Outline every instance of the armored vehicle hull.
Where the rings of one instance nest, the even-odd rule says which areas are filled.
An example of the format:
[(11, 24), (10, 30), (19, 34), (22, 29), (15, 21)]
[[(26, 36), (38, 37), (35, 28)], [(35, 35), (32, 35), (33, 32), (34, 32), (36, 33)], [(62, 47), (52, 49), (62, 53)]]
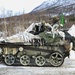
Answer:
[[(51, 44), (47, 43), (46, 44), (44, 41), (41, 42), (39, 43), (39, 42), (35, 42), (35, 45), (34, 42), (30, 43), (20, 43), (22, 42), (16, 43), (4, 42), (0, 43), (0, 45), (1, 49), (0, 47), (1, 52), (0, 50), (1, 59), (4, 63), (5, 62), (6, 65), (14, 65), (17, 61), (18, 59), (18, 62), (21, 64), (19, 65), (24, 65), (24, 66), (28, 65), (32, 65), (32, 62), (36, 65), (39, 66), (45, 66), (43, 65), (47, 64), (57, 67), (62, 65), (64, 61), (65, 57), (69, 56), (69, 50), (66, 50), (65, 46), (63, 45), (55, 44), (49, 43)], [(33, 59), (35, 61), (32, 61)], [(41, 43), (42, 43), (43, 44), (40, 44)], [(43, 42), (45, 43), (43, 43), (42, 42)]]
[[(0, 55), (1, 57), (0, 56), (1, 61), (5, 62), (6, 65), (13, 65), (18, 61), (20, 64), (21, 65), (25, 66), (30, 65), (34, 64), (33, 63), (38, 66), (43, 66), (47, 64), (51, 65), (55, 67), (61, 66), (63, 63), (65, 58), (68, 57), (69, 57), (70, 50), (73, 48), (73, 43), (72, 45), (73, 41), (72, 40), (68, 38), (68, 40), (65, 36), (64, 38), (64, 32), (58, 31), (60, 30), (56, 28), (58, 28), (58, 25), (54, 25), (56, 26), (52, 27), (51, 31), (49, 31), (50, 29), (49, 30), (47, 29), (48, 30), (35, 32), (32, 29), (33, 29), (35, 28), (31, 28), (31, 29), (30, 31), (30, 27), (27, 31), (26, 29), (26, 36), (28, 32), (29, 33), (27, 37), (25, 38), (28, 39), (29, 42), (27, 44), (25, 41), (23, 42), (3, 42), (5, 41), (0, 42)], [(30, 35), (32, 36), (29, 40), (29, 34), (34, 34), (34, 36)], [(36, 39), (35, 37), (37, 34), (40, 38), (37, 37)], [(6, 39), (8, 40), (12, 40), (12, 36), (11, 38)], [(62, 33), (63, 35), (63, 37), (61, 34), (61, 36), (58, 34)], [(21, 36), (22, 39), (24, 36)], [(50, 27), (49, 23), (48, 26)], [(33, 27), (35, 26), (33, 25), (32, 25)], [(22, 40), (20, 40), (22, 41), (24, 40)]]

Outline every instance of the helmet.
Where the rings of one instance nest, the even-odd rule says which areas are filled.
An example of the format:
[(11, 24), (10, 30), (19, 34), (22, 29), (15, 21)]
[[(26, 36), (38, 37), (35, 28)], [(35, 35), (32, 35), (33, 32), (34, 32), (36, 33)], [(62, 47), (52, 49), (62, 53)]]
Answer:
[(45, 24), (45, 21), (42, 21), (42, 24)]
[(56, 17), (53, 17), (52, 21), (54, 22), (52, 23), (57, 23), (59, 20), (59, 18), (55, 16)]

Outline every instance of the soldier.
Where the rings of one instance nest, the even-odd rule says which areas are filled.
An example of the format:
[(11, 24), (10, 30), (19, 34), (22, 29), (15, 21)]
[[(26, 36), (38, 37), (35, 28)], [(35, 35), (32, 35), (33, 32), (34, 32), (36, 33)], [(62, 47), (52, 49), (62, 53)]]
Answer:
[(41, 22), (40, 31), (43, 32), (44, 32), (45, 28), (45, 21), (43, 21)]
[(57, 17), (53, 17), (52, 22), (53, 25), (59, 23), (59, 18)]
[(41, 21), (43, 22), (35, 23), (35, 35), (40, 34), (38, 33), (44, 32), (45, 28), (45, 21)]
[(53, 20), (53, 25), (52, 30), (53, 34), (53, 38), (54, 38), (56, 37), (54, 36), (59, 34), (62, 38), (63, 36), (63, 40), (65, 40), (65, 33), (64, 32), (59, 30), (62, 26), (61, 26), (59, 22), (59, 18), (58, 17), (54, 17)]

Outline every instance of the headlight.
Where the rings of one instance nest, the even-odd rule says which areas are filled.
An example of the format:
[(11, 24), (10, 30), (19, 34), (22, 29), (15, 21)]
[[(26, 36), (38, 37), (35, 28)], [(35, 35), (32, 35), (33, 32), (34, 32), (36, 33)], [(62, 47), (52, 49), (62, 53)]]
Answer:
[(19, 51), (23, 51), (23, 47), (21, 47), (20, 46)]

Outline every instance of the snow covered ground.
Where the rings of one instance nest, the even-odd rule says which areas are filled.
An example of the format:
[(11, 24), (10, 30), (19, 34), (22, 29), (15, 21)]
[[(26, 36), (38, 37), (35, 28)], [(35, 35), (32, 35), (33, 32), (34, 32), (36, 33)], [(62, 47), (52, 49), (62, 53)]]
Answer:
[(71, 50), (70, 53), (70, 59), (74, 59), (75, 61), (75, 51)]
[(75, 25), (71, 25), (73, 26), (68, 30), (68, 32), (70, 35), (75, 37)]

